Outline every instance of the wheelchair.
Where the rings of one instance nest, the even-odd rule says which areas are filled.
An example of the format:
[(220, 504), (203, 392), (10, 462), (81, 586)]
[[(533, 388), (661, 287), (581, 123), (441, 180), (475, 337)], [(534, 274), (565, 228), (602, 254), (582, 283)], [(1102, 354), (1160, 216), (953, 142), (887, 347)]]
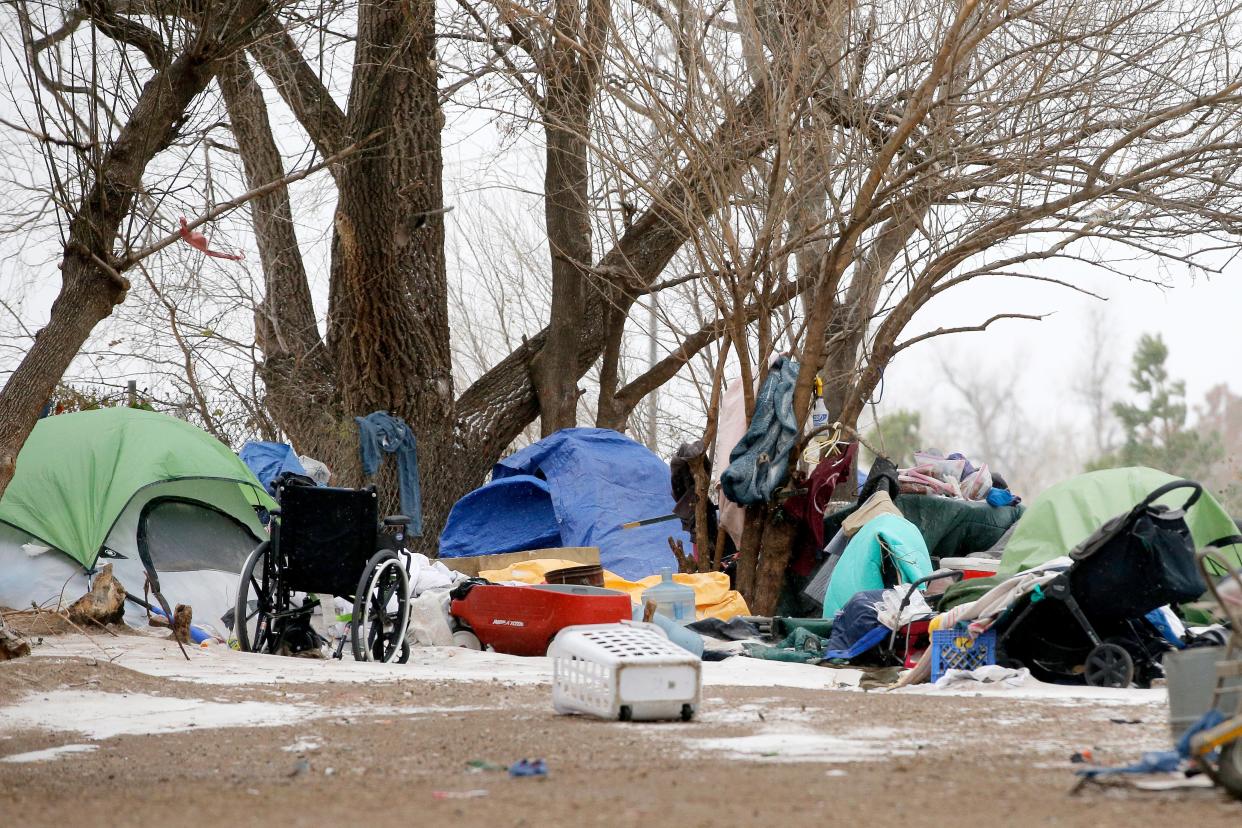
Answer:
[[(378, 503), (375, 488), (355, 489), (313, 486), (295, 479), (279, 481), (275, 494), (279, 509), (271, 511), (270, 537), (252, 551), (243, 567), (234, 614), (234, 632), (241, 651), (292, 655), (318, 649), (325, 641), (309, 623), (322, 595), (353, 601), (349, 630), (355, 660), (404, 663), (410, 654), (405, 632), (409, 616), (409, 556), (405, 549), (405, 531), (410, 519), (398, 514), (377, 521)], [(343, 637), (333, 656), (341, 658), (345, 642)]]

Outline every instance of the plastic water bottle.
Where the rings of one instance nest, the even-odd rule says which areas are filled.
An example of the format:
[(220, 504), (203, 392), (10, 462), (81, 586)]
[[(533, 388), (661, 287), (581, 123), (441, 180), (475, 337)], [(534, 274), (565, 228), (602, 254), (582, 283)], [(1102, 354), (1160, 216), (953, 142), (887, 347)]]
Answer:
[(648, 602), (655, 602), (656, 611), (677, 623), (683, 625), (691, 624), (696, 620), (695, 605), (695, 593), (692, 588), (678, 584), (673, 579), (671, 569), (666, 568), (661, 571), (661, 582), (643, 592), (642, 599), (644, 605)]

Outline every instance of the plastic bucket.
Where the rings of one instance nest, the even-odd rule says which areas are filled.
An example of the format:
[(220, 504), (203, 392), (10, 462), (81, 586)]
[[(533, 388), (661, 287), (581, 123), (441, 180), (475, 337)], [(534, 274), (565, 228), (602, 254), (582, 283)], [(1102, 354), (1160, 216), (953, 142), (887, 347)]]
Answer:
[(546, 573), (545, 579), (548, 584), (565, 584), (604, 587), (604, 573), (601, 565), (584, 565), (553, 570)]
[[(1216, 664), (1225, 658), (1226, 647), (1198, 647), (1167, 653), (1163, 659), (1168, 693), (1171, 734), (1175, 742), (1211, 708), (1216, 681)], [(1218, 710), (1228, 717), (1238, 712), (1239, 699), (1242, 695), (1242, 677), (1233, 677), (1226, 680), (1226, 687), (1235, 688), (1223, 694)]]

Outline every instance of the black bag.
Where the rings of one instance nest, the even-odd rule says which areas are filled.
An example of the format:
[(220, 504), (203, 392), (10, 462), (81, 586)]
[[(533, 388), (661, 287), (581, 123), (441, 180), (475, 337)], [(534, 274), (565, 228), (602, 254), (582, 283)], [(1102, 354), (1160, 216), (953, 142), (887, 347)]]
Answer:
[[(1207, 589), (1195, 562), (1195, 545), (1185, 518), (1186, 512), (1203, 493), (1199, 483), (1183, 480), (1169, 483), (1155, 490), (1129, 512), (1109, 521), (1069, 554), (1075, 562), (1069, 573), (1071, 592), (1089, 616), (1122, 620), (1136, 619), (1165, 604), (1175, 605), (1199, 599)], [(1179, 487), (1194, 490), (1181, 509), (1173, 510), (1154, 502)]]

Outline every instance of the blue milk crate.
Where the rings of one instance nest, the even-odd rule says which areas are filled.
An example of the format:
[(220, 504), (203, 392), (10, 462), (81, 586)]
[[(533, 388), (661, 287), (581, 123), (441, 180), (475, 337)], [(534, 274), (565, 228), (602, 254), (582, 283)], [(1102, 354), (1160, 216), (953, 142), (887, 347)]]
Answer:
[(972, 639), (965, 624), (961, 624), (952, 629), (933, 631), (931, 643), (932, 669), (931, 679), (934, 683), (949, 669), (960, 669), (971, 670), (996, 663), (996, 630), (989, 630)]

